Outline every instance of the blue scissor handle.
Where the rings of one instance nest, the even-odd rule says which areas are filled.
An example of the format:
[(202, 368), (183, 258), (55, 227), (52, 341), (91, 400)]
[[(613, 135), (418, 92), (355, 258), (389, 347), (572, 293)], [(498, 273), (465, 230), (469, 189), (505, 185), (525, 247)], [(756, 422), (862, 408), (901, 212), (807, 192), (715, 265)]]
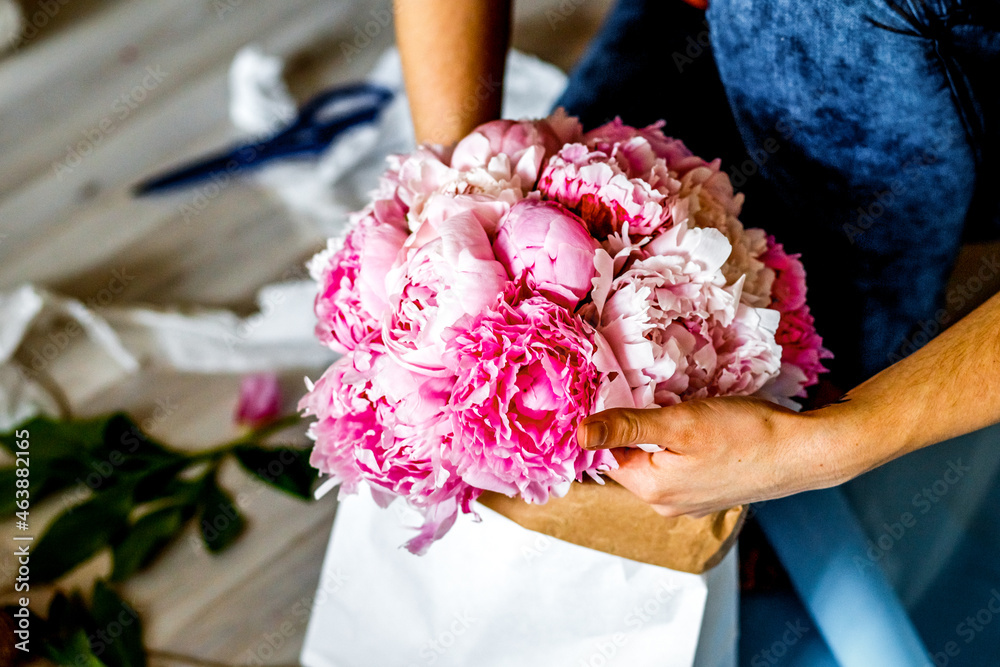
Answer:
[(275, 134), (260, 141), (235, 146), (224, 152), (201, 160), (146, 181), (135, 187), (136, 194), (140, 195), (183, 186), (211, 178), (215, 174), (235, 175), (277, 159), (320, 153), (338, 136), (351, 127), (375, 120), (394, 95), (389, 89), (369, 83), (355, 83), (322, 92), (304, 104), (291, 124)]

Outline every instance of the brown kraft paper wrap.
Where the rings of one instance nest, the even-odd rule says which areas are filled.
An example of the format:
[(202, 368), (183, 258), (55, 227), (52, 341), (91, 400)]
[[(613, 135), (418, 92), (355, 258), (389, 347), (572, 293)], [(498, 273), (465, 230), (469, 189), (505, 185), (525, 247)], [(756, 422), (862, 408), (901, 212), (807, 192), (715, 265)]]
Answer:
[(603, 486), (594, 482), (573, 483), (565, 497), (553, 497), (544, 505), (530, 504), (519, 498), (511, 498), (494, 492), (484, 492), (479, 499), (480, 503), (525, 528), (581, 546), (637, 561), (695, 574), (701, 574), (721, 562), (735, 542), (746, 515), (745, 507), (737, 507), (700, 518), (685, 516), (669, 518), (662, 516), (626, 489), (609, 479)]

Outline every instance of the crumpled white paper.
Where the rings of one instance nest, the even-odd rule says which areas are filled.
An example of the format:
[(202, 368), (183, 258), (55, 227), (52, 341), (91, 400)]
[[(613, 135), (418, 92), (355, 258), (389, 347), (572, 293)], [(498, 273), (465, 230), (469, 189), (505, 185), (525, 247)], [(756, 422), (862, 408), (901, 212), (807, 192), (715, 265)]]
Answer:
[(374, 665), (464, 667), (675, 667), (735, 665), (737, 579), (735, 550), (718, 566), (704, 575), (682, 573), (584, 548), (525, 529), (485, 507), (477, 507), (482, 523), (463, 515), (445, 537), (419, 557), (399, 548), (423, 519), (398, 501), (386, 509), (379, 508), (364, 487), (360, 495), (341, 500), (300, 658), (305, 667), (369, 667)]
[[(290, 209), (314, 222), (326, 238), (338, 235), (346, 221), (347, 213), (363, 208), (384, 169), (386, 155), (413, 151), (415, 142), (408, 104), (403, 87), (398, 50), (388, 49), (367, 77), (369, 81), (392, 90), (396, 94), (375, 122), (355, 127), (345, 133), (315, 162), (289, 162), (273, 166), (259, 173), (258, 180), (274, 191)], [(232, 122), (249, 136), (255, 136), (285, 116), (289, 94), (281, 77), (282, 63), (280, 59), (266, 55), (256, 46), (247, 46), (237, 55), (230, 72), (231, 97), (230, 116)], [(503, 115), (511, 118), (547, 116), (566, 82), (565, 73), (535, 57), (512, 50), (509, 54), (504, 82)]]
[[(316, 368), (331, 363), (337, 355), (318, 344), (313, 335), (312, 304), (316, 285), (307, 280), (265, 286), (257, 295), (258, 312), (243, 319), (224, 309), (187, 313), (136, 307), (115, 307), (88, 309), (82, 302), (28, 284), (0, 294), (0, 430), (7, 430), (38, 413), (57, 414), (59, 403), (43, 381), (48, 363), (57, 353), (49, 354), (46, 345), (57, 345), (52, 336), (74, 338), (79, 331), (97, 345), (107, 359), (94, 359), (93, 364), (106, 364), (108, 359), (127, 374), (151, 366), (195, 373), (245, 373), (266, 370)], [(20, 359), (14, 357), (33, 331), (52, 331)]]

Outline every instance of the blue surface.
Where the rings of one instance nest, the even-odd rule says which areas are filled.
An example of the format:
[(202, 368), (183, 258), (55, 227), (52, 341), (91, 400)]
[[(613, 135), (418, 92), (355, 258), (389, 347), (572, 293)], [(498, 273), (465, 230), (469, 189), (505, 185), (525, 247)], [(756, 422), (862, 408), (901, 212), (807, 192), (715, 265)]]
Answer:
[(740, 667), (770, 667), (780, 664), (798, 667), (838, 667), (836, 661), (815, 625), (807, 610), (795, 594), (789, 593), (741, 594), (739, 662)]
[(871, 665), (890, 665), (896, 667), (925, 667), (928, 663), (928, 654), (899, 599), (879, 565), (866, 558), (866, 538), (840, 489), (825, 489), (755, 505), (757, 520), (785, 568), (803, 604), (841, 667), (867, 667)]

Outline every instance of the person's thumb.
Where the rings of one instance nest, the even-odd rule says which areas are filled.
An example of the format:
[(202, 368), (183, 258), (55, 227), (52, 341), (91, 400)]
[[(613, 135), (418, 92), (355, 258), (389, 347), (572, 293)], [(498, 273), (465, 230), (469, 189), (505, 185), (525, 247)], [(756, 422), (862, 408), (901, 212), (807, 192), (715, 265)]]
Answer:
[(585, 449), (605, 449), (623, 447), (637, 447), (650, 451), (658, 451), (667, 447), (667, 421), (665, 413), (669, 408), (639, 409), (631, 409), (615, 408), (592, 415), (583, 420), (577, 430), (578, 444)]

